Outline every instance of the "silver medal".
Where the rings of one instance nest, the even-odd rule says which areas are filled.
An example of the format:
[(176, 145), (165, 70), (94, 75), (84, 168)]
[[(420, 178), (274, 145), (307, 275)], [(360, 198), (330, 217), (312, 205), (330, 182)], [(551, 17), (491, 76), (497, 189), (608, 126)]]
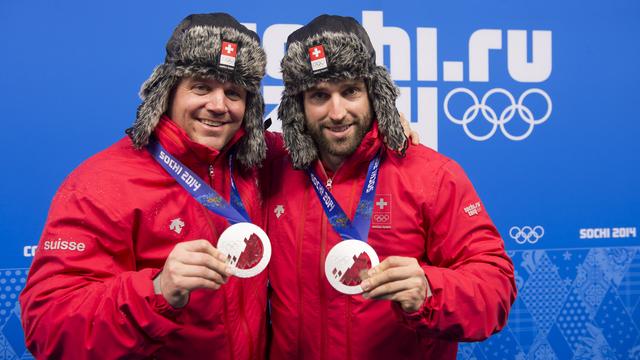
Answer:
[(218, 241), (218, 250), (227, 255), (227, 263), (235, 269), (235, 276), (242, 278), (249, 278), (257, 275), (265, 269), (270, 259), (272, 250), (268, 236), (261, 228), (251, 223), (243, 222), (232, 225), (223, 232)]
[(339, 292), (350, 295), (359, 294), (363, 292), (360, 284), (362, 280), (362, 273), (379, 264), (379, 259), (374, 249), (368, 243), (358, 240), (344, 240), (333, 247), (329, 252), (325, 261), (325, 275), (331, 285)]

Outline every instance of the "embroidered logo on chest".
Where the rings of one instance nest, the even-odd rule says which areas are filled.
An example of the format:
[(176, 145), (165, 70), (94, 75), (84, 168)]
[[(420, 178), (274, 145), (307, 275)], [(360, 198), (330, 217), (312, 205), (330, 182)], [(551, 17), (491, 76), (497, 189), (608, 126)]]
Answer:
[(377, 229), (392, 229), (392, 218), (391, 214), (392, 206), (392, 198), (391, 194), (376, 194), (374, 202), (373, 213), (372, 212), (371, 224), (372, 228)]
[(178, 234), (180, 234), (182, 230), (185, 225), (184, 221), (180, 218), (177, 218), (170, 221), (169, 229), (172, 231), (173, 231)]
[(280, 204), (275, 206), (273, 213), (274, 211), (274, 213), (278, 219), (284, 214), (285, 210), (283, 205)]

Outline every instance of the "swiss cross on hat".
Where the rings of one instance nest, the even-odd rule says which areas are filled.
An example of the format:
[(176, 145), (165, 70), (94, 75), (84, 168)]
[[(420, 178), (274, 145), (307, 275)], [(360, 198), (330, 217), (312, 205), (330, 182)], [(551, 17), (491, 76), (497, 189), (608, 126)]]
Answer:
[(222, 41), (220, 53), (220, 59), (219, 66), (226, 69), (233, 70), (235, 67), (235, 63), (237, 55), (237, 51), (238, 45), (235, 43), (227, 41)]
[(310, 48), (309, 47), (309, 52), (310, 58), (312, 61), (320, 58), (324, 58), (325, 57), (323, 45), (318, 45)]
[(221, 50), (223, 54), (234, 57), (236, 56), (237, 48), (237, 44), (231, 42), (223, 41)]
[(314, 74), (322, 72), (327, 70), (328, 66), (326, 57), (323, 45), (322, 44), (313, 46), (308, 49), (309, 53), (309, 59), (311, 64), (312, 70)]

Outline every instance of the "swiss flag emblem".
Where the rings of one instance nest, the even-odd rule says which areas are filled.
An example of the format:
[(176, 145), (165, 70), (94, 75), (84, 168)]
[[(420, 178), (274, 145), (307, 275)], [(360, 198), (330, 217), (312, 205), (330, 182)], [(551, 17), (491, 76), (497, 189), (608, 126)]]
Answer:
[(311, 61), (317, 60), (321, 58), (325, 58), (324, 49), (322, 45), (318, 45), (313, 47), (309, 49), (309, 53)]
[(224, 42), (223, 40), (222, 45), (222, 53), (227, 56), (236, 57), (237, 48), (237, 44), (229, 42)]
[(220, 60), (219, 66), (223, 68), (232, 70), (235, 68), (235, 64), (237, 53), (237, 49), (238, 45), (235, 43), (226, 41), (222, 41)]
[(327, 63), (324, 49), (323, 45), (317, 45), (308, 49), (309, 53), (309, 57), (312, 69), (314, 74), (327, 70)]

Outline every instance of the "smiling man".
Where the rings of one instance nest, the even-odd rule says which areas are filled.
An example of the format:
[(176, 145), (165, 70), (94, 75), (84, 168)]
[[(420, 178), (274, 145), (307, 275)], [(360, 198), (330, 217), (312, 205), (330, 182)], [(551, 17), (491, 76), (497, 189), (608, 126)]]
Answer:
[(336, 83), (326, 82), (320, 83), (303, 93), (303, 99), (305, 111), (306, 126), (308, 133), (313, 139), (321, 153), (324, 163), (330, 170), (335, 171), (344, 162), (345, 158), (354, 153), (362, 140), (371, 127), (372, 122), (366, 84), (361, 80), (348, 80)]
[[(245, 221), (260, 222), (262, 205), (257, 187), (255, 168), (265, 157), (266, 148), (262, 125), (263, 101), (260, 92), (260, 81), (264, 74), (267, 59), (256, 34), (225, 13), (190, 15), (178, 25), (167, 44), (165, 62), (156, 68), (141, 90), (142, 100), (134, 126), (123, 139), (80, 165), (64, 182), (53, 200), (37, 253), (24, 291), (20, 299), (27, 346), (36, 358), (95, 359), (135, 358), (184, 359), (214, 358), (259, 359), (264, 357), (266, 314), (266, 276), (264, 272), (251, 278), (237, 278), (219, 247), (218, 238), (229, 225), (227, 218), (209, 211), (207, 204), (219, 205), (233, 198), (232, 207), (246, 214)], [(219, 196), (209, 196), (202, 203), (185, 188), (204, 188), (209, 185)]]
[[(456, 359), (457, 341), (481, 341), (504, 327), (516, 292), (512, 263), (504, 250), (504, 244), (463, 170), (453, 161), (425, 147), (408, 145), (403, 134), (395, 104), (398, 93), (385, 69), (375, 64), (375, 53), (365, 29), (352, 18), (323, 15), (292, 33), (287, 40), (287, 51), (281, 63), (285, 88), (279, 110), (286, 145), (291, 155), (273, 161), (271, 183), (267, 191), (268, 229), (275, 250), (269, 269), (273, 333), (270, 357), (279, 359)], [(477, 212), (465, 211), (472, 203)]]
[(214, 79), (198, 78), (184, 78), (177, 86), (173, 94), (173, 99), (169, 113), (169, 118), (185, 131), (191, 140), (214, 149), (222, 149), (241, 127), (246, 105), (247, 91), (240, 86), (229, 82), (221, 82)]

